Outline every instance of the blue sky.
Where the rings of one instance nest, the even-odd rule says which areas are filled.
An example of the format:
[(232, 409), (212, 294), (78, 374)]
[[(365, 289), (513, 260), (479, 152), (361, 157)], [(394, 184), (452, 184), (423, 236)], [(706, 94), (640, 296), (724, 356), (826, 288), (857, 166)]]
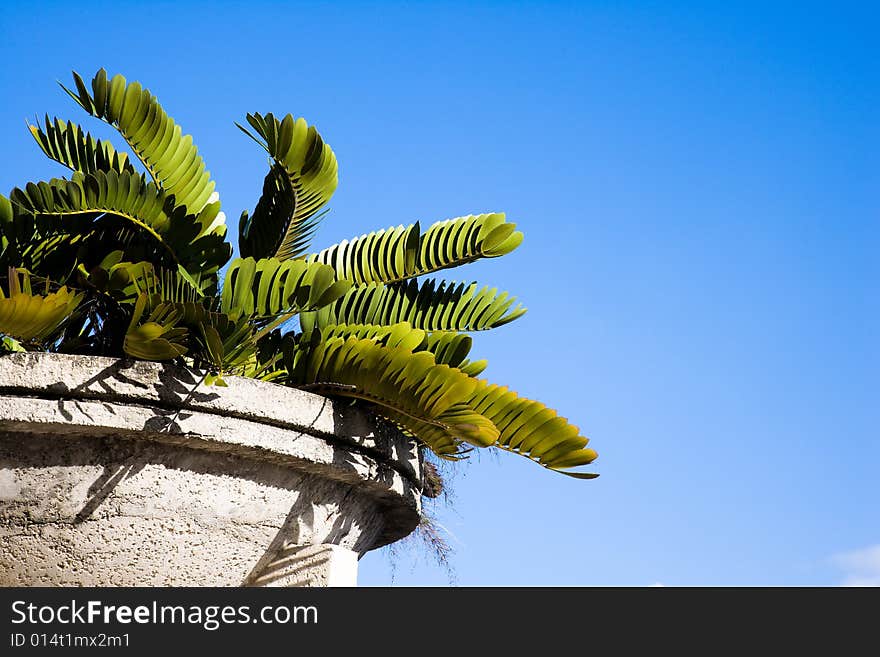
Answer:
[[(518, 295), (530, 312), (513, 325), (475, 337), (475, 352), (491, 361), (485, 376), (552, 405), (582, 428), (600, 454), (595, 482), (569, 481), (512, 455), (485, 455), (453, 470), (454, 503), (433, 509), (451, 545), (457, 582), (464, 585), (820, 585), (880, 582), (878, 403), (878, 224), (880, 60), (873, 3), (458, 3), (7, 3), (0, 19), (2, 161), (0, 189), (60, 174), (24, 131), (24, 119), (46, 112), (81, 121), (101, 137), (111, 134), (77, 110), (55, 84), (75, 69), (89, 77), (101, 66), (146, 84), (197, 143), (215, 179), (231, 224), (258, 198), (266, 163), (259, 150), (231, 124), (249, 111), (293, 113), (317, 125), (340, 159), (340, 186), (315, 243), (318, 247), (386, 226), (501, 210), (526, 233), (524, 246), (505, 258), (470, 265), (453, 276), (497, 285)], [(360, 584), (445, 585), (448, 576), (417, 545), (394, 556), (375, 551), (361, 561)]]

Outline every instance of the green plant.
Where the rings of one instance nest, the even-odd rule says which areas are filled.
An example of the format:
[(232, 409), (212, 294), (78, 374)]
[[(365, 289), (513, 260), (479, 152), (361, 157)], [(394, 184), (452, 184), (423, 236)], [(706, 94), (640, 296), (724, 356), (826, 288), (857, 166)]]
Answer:
[(544, 405), (477, 378), (487, 363), (468, 359), (472, 332), (496, 328), (525, 313), (508, 294), (470, 284), (455, 284), (421, 277), (480, 259), (506, 255), (519, 245), (523, 235), (500, 213), (473, 215), (440, 222), (423, 231), (419, 224), (376, 231), (314, 253), (309, 251), (312, 236), (337, 185), (337, 164), (333, 151), (301, 117), (249, 114), (243, 131), (268, 152), (270, 167), (253, 213), (242, 212), (238, 229), (240, 257), (228, 263), (232, 252), (214, 184), (197, 149), (146, 88), (101, 70), (88, 85), (74, 72), (75, 89), (64, 89), (86, 112), (116, 128), (143, 169), (141, 173), (128, 156), (73, 123), (49, 118), (29, 129), (45, 155), (72, 170), (70, 177), (25, 185), (0, 198), (1, 271), (0, 326), (5, 350), (35, 350), (177, 361), (206, 372), (206, 383), (225, 385), (224, 376), (235, 373), (330, 395), (361, 399), (444, 458), (457, 459), (472, 447), (492, 447), (521, 454), (548, 468), (582, 479), (596, 475), (569, 470), (596, 458), (577, 429)]

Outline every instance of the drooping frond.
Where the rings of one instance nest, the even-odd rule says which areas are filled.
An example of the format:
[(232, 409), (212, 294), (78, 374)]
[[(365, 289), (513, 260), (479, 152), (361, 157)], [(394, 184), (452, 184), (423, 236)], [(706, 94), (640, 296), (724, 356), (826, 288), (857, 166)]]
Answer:
[[(475, 421), (481, 432), (490, 424), (496, 427), (498, 437), (492, 446), (526, 456), (551, 469), (560, 471), (592, 462), (597, 454), (586, 446), (589, 440), (579, 435), (578, 429), (555, 412), (538, 402), (522, 398), (507, 389), (479, 380), (473, 391), (459, 401), (458, 413), (477, 413)], [(312, 344), (306, 347), (335, 340), (371, 341), (385, 347), (407, 350), (417, 353), (426, 351), (432, 354), (434, 362), (452, 365), (464, 364), (470, 345), (470, 336), (453, 333), (426, 333), (404, 323), (391, 326), (365, 325), (343, 325), (323, 327), (314, 333), (306, 333)], [(449, 431), (445, 425), (454, 424), (448, 415), (430, 423), (411, 411), (408, 418), (389, 401), (380, 412), (405, 427), (441, 454), (457, 453), (458, 440), (469, 440)], [(365, 392), (363, 383), (347, 377), (348, 388), (330, 384), (313, 386), (327, 393), (359, 397), (376, 401), (383, 393)], [(307, 371), (309, 361), (291, 349), (290, 370), (295, 381), (315, 381), (321, 377)], [(382, 378), (381, 371), (361, 371), (362, 379)], [(339, 382), (341, 376), (349, 376), (348, 371), (335, 369), (329, 381)], [(576, 478), (593, 478), (591, 473), (562, 472)], [(371, 366), (364, 361), (357, 366), (367, 368)], [(342, 367), (335, 360), (333, 367)]]
[(30, 131), (36, 142), (47, 156), (72, 170), (84, 173), (104, 172), (112, 170), (118, 173), (137, 173), (125, 153), (117, 152), (110, 143), (96, 139), (72, 122), (65, 123), (57, 118), (52, 122), (46, 114), (44, 127), (28, 125)]
[(472, 262), (481, 258), (499, 257), (513, 251), (522, 241), (523, 234), (515, 230), (516, 224), (506, 222), (504, 213), (493, 213), (467, 216), (435, 223), (422, 234), (418, 222), (407, 227), (390, 228), (341, 242), (309, 257), (313, 260), (330, 264), (341, 278), (346, 278), (357, 285), (379, 282), (396, 282)]
[(12, 191), (10, 199), (18, 210), (38, 217), (50, 217), (56, 221), (63, 221), (65, 217), (85, 215), (104, 222), (109, 217), (118, 217), (154, 240), (164, 250), (165, 260), (181, 266), (192, 275), (208, 280), (229, 258), (231, 247), (217, 234), (201, 235), (199, 219), (187, 214), (182, 207), (172, 206), (164, 192), (138, 175), (126, 173), (118, 174), (112, 171), (89, 174), (74, 173), (70, 180), (54, 179), (48, 182), (30, 183), (23, 189), (17, 188)]
[(349, 281), (337, 281), (331, 267), (317, 263), (307, 263), (302, 260), (280, 260), (276, 258), (256, 259), (249, 257), (234, 259), (226, 273), (221, 296), (221, 311), (230, 315), (244, 315), (250, 317), (273, 317), (284, 314), (319, 308), (338, 300), (350, 287)]
[(597, 456), (595, 451), (586, 447), (589, 440), (579, 434), (579, 429), (554, 411), (539, 402), (526, 399), (507, 389), (481, 380), (466, 401), (470, 407), (493, 422), (501, 434), (495, 447), (525, 456), (548, 468), (576, 478), (595, 478), (596, 474), (575, 472), (566, 472), (565, 469), (591, 463)]
[(504, 292), (499, 294), (496, 289), (485, 287), (479, 290), (475, 284), (437, 282), (431, 279), (420, 282), (415, 280), (391, 285), (371, 284), (353, 288), (336, 302), (301, 318), (304, 327), (337, 324), (371, 324), (388, 325), (408, 321), (413, 327), (428, 331), (478, 331), (499, 327), (523, 315), (527, 311), (519, 305), (511, 309), (517, 299)]
[[(375, 403), (378, 411), (414, 433), (439, 454), (456, 454), (462, 441), (479, 446), (489, 446), (497, 440), (498, 434), (491, 422), (462, 406), (463, 402), (476, 388), (478, 382), (453, 368), (436, 364), (432, 354), (426, 351), (414, 352), (404, 346), (367, 339), (333, 337), (311, 344), (301, 344), (285, 351), (285, 364), (291, 377), (289, 383), (319, 392), (363, 399)], [(434, 428), (431, 432), (421, 431), (426, 425)]]
[(0, 286), (0, 333), (25, 342), (47, 340), (73, 312), (83, 299), (83, 294), (73, 292), (64, 286), (53, 292), (48, 292), (48, 283), (42, 294), (32, 292), (30, 278), (27, 272), (10, 269), (8, 273), (7, 286), (7, 295)]
[(314, 126), (309, 126), (303, 118), (294, 119), (290, 113), (280, 120), (270, 113), (265, 115), (247, 114), (247, 121), (257, 134), (256, 136), (241, 125), (235, 124), (264, 148), (272, 159), (270, 170), (264, 182), (263, 193), (252, 215), (243, 212), (239, 225), (239, 247), (243, 256), (252, 256), (256, 258), (275, 257), (282, 259), (297, 258), (305, 253), (320, 217), (318, 213), (329, 200), (337, 186), (338, 166), (332, 150), (322, 139)]
[(200, 234), (208, 232), (224, 235), (226, 230), (219, 208), (213, 197), (215, 185), (190, 135), (182, 135), (181, 127), (168, 116), (155, 97), (137, 82), (128, 83), (124, 77), (116, 74), (109, 81), (107, 73), (102, 67), (93, 78), (90, 91), (78, 73), (73, 73), (76, 92), (64, 87), (74, 100), (90, 114), (105, 121), (117, 129), (140, 160), (158, 187), (169, 196), (173, 195), (175, 205), (186, 208), (187, 214), (198, 216), (201, 224)]
[[(457, 455), (462, 441), (481, 447), (490, 446), (523, 455), (549, 468), (577, 478), (593, 478), (594, 474), (565, 471), (570, 468), (591, 463), (597, 456), (594, 450), (586, 448), (588, 440), (580, 435), (578, 428), (539, 402), (523, 398), (506, 388), (471, 378), (456, 369), (437, 364), (436, 352), (453, 362), (467, 355), (466, 351), (446, 334), (428, 336), (403, 322), (393, 327), (367, 326), (342, 326), (328, 327), (310, 335), (311, 342), (288, 346), (285, 356), (291, 383), (324, 393), (365, 399), (380, 405), (379, 412), (407, 429), (441, 455)], [(463, 385), (442, 399), (450, 405), (441, 408), (432, 407), (425, 400), (439, 393), (439, 388), (432, 391), (426, 379), (427, 394), (419, 387), (420, 379), (437, 367), (447, 381), (443, 385), (461, 384), (464, 376), (474, 382), (473, 388)], [(458, 352), (454, 357), (444, 352), (443, 345)]]

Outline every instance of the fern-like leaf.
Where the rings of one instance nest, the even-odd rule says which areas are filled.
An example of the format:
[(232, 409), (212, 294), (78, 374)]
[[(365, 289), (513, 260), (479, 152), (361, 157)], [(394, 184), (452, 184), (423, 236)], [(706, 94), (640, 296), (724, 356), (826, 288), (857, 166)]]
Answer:
[(580, 435), (578, 428), (541, 403), (520, 397), (506, 388), (481, 380), (466, 401), (470, 407), (493, 422), (501, 433), (495, 447), (525, 456), (548, 468), (576, 478), (591, 478), (598, 476), (590, 473), (566, 472), (568, 468), (589, 464), (598, 457), (596, 452), (586, 447), (590, 440)]
[[(388, 346), (401, 346), (414, 351), (427, 351), (433, 354), (436, 363), (464, 370), (472, 363), (466, 359), (472, 344), (472, 338), (465, 334), (450, 332), (435, 332), (431, 333), (412, 327), (407, 321), (391, 325), (357, 324), (325, 325), (314, 333), (314, 327), (306, 329), (300, 338), (305, 341), (315, 341), (326, 340), (334, 337), (368, 339), (376, 341)], [(471, 376), (475, 374), (464, 372)]]
[(347, 281), (337, 281), (331, 267), (317, 263), (307, 263), (301, 260), (280, 260), (276, 258), (255, 259), (248, 257), (234, 260), (226, 272), (221, 299), (221, 311), (230, 315), (244, 315), (250, 317), (270, 317), (322, 307), (335, 301), (345, 294), (351, 284)]
[[(462, 406), (466, 398), (474, 392), (478, 382), (453, 368), (437, 364), (432, 354), (426, 351), (414, 352), (405, 345), (385, 344), (369, 339), (333, 337), (312, 344), (302, 344), (284, 354), (291, 384), (320, 392), (364, 399), (377, 405), (377, 410), (402, 426), (409, 429), (439, 454), (457, 454), (462, 441), (479, 446), (491, 445), (498, 439), (498, 432), (490, 422)], [(426, 426), (432, 427), (433, 431), (419, 431)]]
[(498, 327), (516, 319), (527, 311), (520, 306), (514, 307), (515, 298), (488, 286), (479, 290), (475, 284), (437, 282), (430, 279), (389, 285), (373, 284), (353, 288), (336, 302), (313, 313), (303, 315), (301, 321), (304, 329), (337, 324), (371, 324), (388, 325), (404, 322), (410, 323), (413, 327), (428, 331), (480, 331)]
[(65, 123), (57, 118), (52, 122), (46, 114), (44, 126), (28, 125), (29, 129), (36, 142), (48, 157), (72, 170), (84, 173), (106, 172), (112, 170), (118, 173), (137, 173), (125, 153), (117, 152), (110, 143), (96, 139), (72, 122)]
[(337, 186), (338, 166), (332, 150), (323, 140), (315, 128), (289, 114), (280, 120), (270, 113), (265, 115), (247, 114), (247, 120), (257, 135), (237, 123), (239, 128), (264, 148), (272, 159), (270, 170), (264, 182), (263, 194), (252, 215), (242, 214), (239, 225), (239, 247), (242, 255), (258, 258), (275, 257), (281, 259), (297, 258), (305, 253), (320, 218), (320, 210), (329, 200)]
[(17, 188), (12, 191), (10, 198), (18, 211), (40, 217), (50, 218), (57, 222), (70, 217), (83, 217), (106, 222), (109, 216), (119, 218), (149, 237), (164, 251), (165, 258), (156, 265), (178, 264), (193, 277), (200, 277), (209, 282), (215, 273), (229, 258), (231, 247), (217, 234), (202, 235), (198, 218), (187, 214), (184, 209), (171, 203), (165, 193), (154, 184), (145, 182), (141, 176), (127, 173), (118, 174), (112, 171), (88, 174), (74, 173), (70, 180), (54, 179), (48, 182), (30, 183), (23, 189)]
[(154, 96), (138, 82), (128, 83), (124, 77), (118, 74), (109, 79), (106, 71), (102, 67), (93, 78), (90, 91), (78, 73), (73, 72), (76, 92), (62, 86), (73, 99), (90, 114), (105, 121), (117, 129), (143, 164), (157, 186), (174, 199), (175, 205), (186, 209), (187, 214), (198, 217), (201, 228), (198, 234), (211, 233), (224, 235), (226, 230), (224, 219), (214, 193), (215, 186), (191, 137), (182, 135), (182, 130), (165, 111)]
[(468, 216), (435, 223), (422, 234), (418, 222), (407, 227), (400, 226), (379, 231), (341, 242), (309, 257), (309, 259), (332, 265), (340, 278), (345, 278), (358, 285), (379, 282), (396, 282), (469, 263), (482, 258), (499, 257), (512, 251), (522, 242), (523, 234), (515, 229), (516, 225), (506, 221), (503, 212)]

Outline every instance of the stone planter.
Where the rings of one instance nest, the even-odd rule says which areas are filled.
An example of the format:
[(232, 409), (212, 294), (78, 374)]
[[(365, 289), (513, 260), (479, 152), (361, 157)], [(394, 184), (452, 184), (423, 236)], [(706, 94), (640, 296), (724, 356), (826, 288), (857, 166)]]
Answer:
[(0, 586), (248, 586), (355, 585), (358, 556), (408, 535), (418, 525), (421, 471), (417, 448), (400, 433), (352, 406), (274, 384), (229, 376), (227, 388), (197, 386), (198, 376), (188, 370), (163, 364), (90, 357), (29, 353), (0, 356)]

